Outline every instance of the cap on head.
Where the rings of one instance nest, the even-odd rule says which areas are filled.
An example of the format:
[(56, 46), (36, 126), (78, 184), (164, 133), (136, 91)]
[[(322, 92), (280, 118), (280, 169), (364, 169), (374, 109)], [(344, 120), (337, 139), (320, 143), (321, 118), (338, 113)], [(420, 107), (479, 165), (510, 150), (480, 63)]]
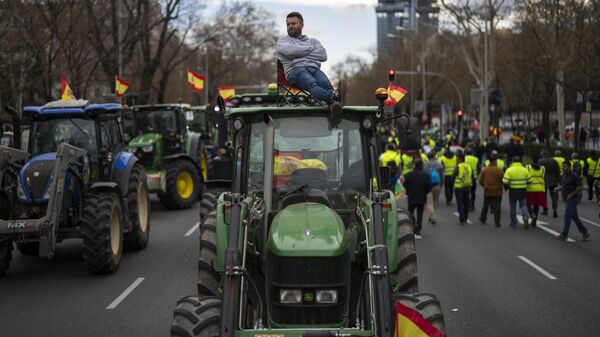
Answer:
[(558, 149), (557, 148), (554, 152), (555, 157), (556, 156), (560, 156), (561, 155), (561, 151)]
[(512, 158), (512, 162), (514, 163), (517, 162), (521, 162), (521, 158), (519, 156), (515, 156)]
[(546, 149), (543, 149), (540, 153), (540, 154), (542, 157), (546, 157), (550, 154), (549, 153)]
[(578, 159), (578, 154), (577, 152), (573, 152), (571, 155), (571, 159)]

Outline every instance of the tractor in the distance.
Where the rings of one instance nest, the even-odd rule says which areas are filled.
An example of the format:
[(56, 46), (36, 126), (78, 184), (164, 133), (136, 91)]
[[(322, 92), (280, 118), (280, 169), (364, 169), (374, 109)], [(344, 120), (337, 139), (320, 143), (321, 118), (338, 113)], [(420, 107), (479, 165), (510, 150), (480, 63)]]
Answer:
[(149, 218), (148, 190), (144, 168), (133, 154), (126, 151), (126, 145), (120, 122), (121, 104), (90, 104), (84, 100), (50, 102), (43, 106), (25, 107), (23, 111), (31, 120), (28, 145), (28, 151), (0, 146), (0, 275), (4, 274), (9, 266), (14, 246), (24, 254), (50, 258), (54, 257), (57, 243), (67, 239), (83, 239), (83, 259), (88, 270), (93, 273), (100, 274), (115, 272), (120, 264), (123, 248), (135, 250), (144, 248), (148, 243), (150, 227)]

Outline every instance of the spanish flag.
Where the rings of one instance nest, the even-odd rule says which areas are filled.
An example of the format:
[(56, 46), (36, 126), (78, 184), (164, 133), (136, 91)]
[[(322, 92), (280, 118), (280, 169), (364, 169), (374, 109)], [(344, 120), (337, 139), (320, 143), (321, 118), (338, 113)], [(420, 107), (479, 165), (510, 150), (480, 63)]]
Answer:
[(190, 69), (188, 67), (188, 84), (193, 88), (195, 92), (199, 92), (203, 90), (205, 85), (205, 77), (198, 74), (194, 72)]
[(413, 309), (404, 305), (400, 302), (396, 302), (396, 327), (394, 337), (444, 337), (445, 335), (436, 328), (419, 313)]
[(63, 72), (60, 73), (61, 85), (61, 100), (75, 100), (75, 97), (71, 89), (66, 81), (65, 77)]
[(120, 97), (124, 95), (130, 85), (130, 83), (124, 80), (117, 75), (115, 77), (115, 93), (117, 97)]
[(220, 86), (219, 88), (218, 86), (219, 95), (225, 100), (227, 100), (235, 95), (235, 90), (233, 86)]
[(391, 106), (395, 105), (406, 95), (407, 91), (407, 90), (401, 87), (390, 82), (390, 83), (387, 90), (388, 95), (388, 99), (383, 103), (387, 106)]

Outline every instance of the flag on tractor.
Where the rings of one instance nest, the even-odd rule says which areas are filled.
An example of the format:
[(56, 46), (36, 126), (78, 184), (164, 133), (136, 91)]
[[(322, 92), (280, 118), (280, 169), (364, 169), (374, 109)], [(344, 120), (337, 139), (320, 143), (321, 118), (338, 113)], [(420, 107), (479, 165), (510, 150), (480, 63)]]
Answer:
[(130, 83), (129, 82), (124, 80), (117, 75), (115, 77), (115, 93), (117, 97), (120, 97), (124, 95), (130, 85)]
[(60, 73), (61, 85), (61, 100), (74, 100), (76, 99), (70, 87), (66, 81), (65, 77), (63, 72)]
[(400, 302), (396, 302), (396, 327), (394, 336), (399, 337), (444, 337), (445, 335), (428, 321), (419, 313), (413, 309), (404, 305)]
[(390, 82), (390, 83), (387, 90), (388, 95), (388, 99), (383, 103), (387, 106), (391, 106), (395, 105), (406, 95), (407, 91), (407, 90), (398, 85), (396, 85)]
[(188, 67), (188, 84), (193, 88), (195, 92), (199, 92), (203, 90), (205, 85), (205, 77), (198, 74), (194, 72), (190, 69)]
[(233, 86), (222, 86), (218, 87), (219, 94), (223, 99), (227, 100), (235, 95), (235, 90)]

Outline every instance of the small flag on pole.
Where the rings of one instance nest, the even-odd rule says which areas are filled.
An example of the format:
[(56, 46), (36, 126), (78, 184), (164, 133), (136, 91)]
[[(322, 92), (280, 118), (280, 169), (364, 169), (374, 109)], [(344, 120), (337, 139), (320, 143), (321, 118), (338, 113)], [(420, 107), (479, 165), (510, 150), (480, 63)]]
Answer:
[(219, 88), (218, 86), (219, 95), (225, 100), (227, 100), (232, 97), (235, 96), (235, 88), (232, 86), (220, 86)]
[(204, 89), (205, 83), (205, 77), (198, 74), (194, 72), (190, 69), (188, 67), (188, 84), (193, 88), (195, 92), (200, 92)]
[(60, 73), (61, 85), (61, 100), (75, 100), (75, 97), (70, 87), (66, 81), (65, 77), (63, 72)]
[(130, 83), (129, 82), (124, 80), (117, 75), (115, 77), (115, 93), (117, 97), (120, 97), (124, 95), (130, 85)]
[(428, 321), (418, 312), (411, 308), (406, 306), (399, 302), (396, 302), (396, 327), (394, 336), (399, 337), (445, 337), (445, 335), (437, 328)]
[(407, 90), (398, 85), (396, 85), (390, 82), (390, 83), (387, 90), (388, 95), (388, 99), (383, 103), (387, 106), (391, 106), (395, 105), (406, 95), (407, 91)]

